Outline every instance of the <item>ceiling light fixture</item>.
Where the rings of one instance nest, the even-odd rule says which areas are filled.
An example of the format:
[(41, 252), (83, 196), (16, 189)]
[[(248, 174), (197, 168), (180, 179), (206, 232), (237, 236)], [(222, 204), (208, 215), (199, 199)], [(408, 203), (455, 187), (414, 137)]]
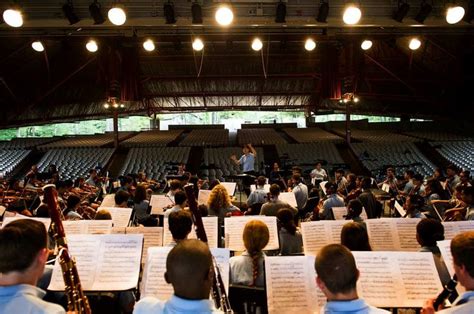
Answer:
[(203, 41), (199, 38), (197, 38), (193, 41), (192, 46), (195, 51), (199, 51), (203, 50), (204, 46), (204, 45)]
[(448, 24), (455, 24), (461, 21), (463, 18), (465, 14), (465, 10), (462, 6), (456, 5), (450, 5), (447, 10), (446, 15), (446, 20)]
[(218, 24), (222, 26), (228, 26), (232, 23), (234, 16), (232, 11), (230, 7), (226, 5), (223, 5), (218, 8), (215, 14), (215, 18)]
[(3, 13), (3, 19), (5, 23), (12, 27), (16, 27), (14, 28), (21, 27), (23, 24), (23, 19), (21, 10), (18, 8), (8, 8), (10, 9), (6, 9)]
[(155, 50), (155, 46), (154, 42), (150, 39), (147, 39), (147, 40), (143, 42), (143, 47), (145, 50), (150, 52)]
[(361, 44), (361, 48), (364, 50), (369, 50), (373, 46), (373, 42), (370, 40), (364, 40)]
[(106, 20), (103, 15), (102, 12), (100, 3), (96, 0), (90, 4), (89, 9), (90, 14), (94, 21), (95, 26), (96, 25), (103, 24), (105, 21)]
[(72, 0), (69, 0), (63, 5), (62, 10), (70, 25), (72, 25), (78, 23), (80, 20), (76, 13), (75, 13), (73, 5)]
[(421, 41), (417, 38), (412, 38), (409, 43), (409, 49), (413, 50), (414, 51), (420, 48), (421, 46)]
[(343, 15), (343, 19), (344, 23), (349, 25), (353, 25), (357, 24), (360, 20), (362, 15), (362, 13), (359, 7), (353, 4), (350, 4), (345, 10)]
[(280, 0), (276, 8), (276, 13), (275, 22), (278, 23), (286, 23), (286, 15), (287, 11), (286, 8), (286, 4)]
[(308, 51), (313, 51), (316, 47), (316, 43), (313, 39), (309, 38), (305, 41), (305, 49)]
[(252, 43), (251, 46), (251, 48), (255, 51), (259, 51), (263, 48), (263, 44), (261, 40), (259, 38), (255, 38)]
[(318, 14), (316, 18), (317, 21), (321, 23), (326, 23), (329, 11), (329, 4), (327, 0), (322, 0), (319, 7)]
[(95, 40), (89, 40), (86, 45), (86, 49), (90, 52), (94, 52), (93, 53), (97, 51), (98, 50), (98, 46)]
[(166, 3), (165, 3), (163, 8), (164, 10), (164, 14), (166, 22), (166, 24), (175, 24), (176, 22), (174, 7), (173, 3), (169, 1)]
[(402, 23), (403, 19), (407, 16), (408, 12), (409, 12), (410, 6), (407, 2), (407, 0), (399, 0), (397, 9), (394, 13), (393, 18), (394, 20), (400, 23)]
[(198, 2), (194, 2), (191, 7), (192, 19), (192, 24), (201, 24), (203, 23), (202, 10), (201, 6)]
[(426, 0), (422, 0), (419, 11), (414, 20), (422, 24), (423, 24), (427, 17), (428, 17), (432, 10), (432, 5), (426, 2)]
[(32, 46), (33, 49), (38, 52), (42, 52), (44, 51), (44, 47), (41, 41), (34, 41), (31, 46)]
[(108, 10), (108, 18), (111, 23), (115, 25), (119, 26), (123, 25), (126, 21), (126, 14), (123, 8), (119, 6), (115, 6)]

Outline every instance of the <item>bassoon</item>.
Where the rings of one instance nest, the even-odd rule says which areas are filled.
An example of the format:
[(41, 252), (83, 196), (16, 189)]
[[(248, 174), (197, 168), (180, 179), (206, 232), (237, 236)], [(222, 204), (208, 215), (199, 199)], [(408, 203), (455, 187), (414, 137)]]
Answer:
[(65, 233), (61, 218), (61, 214), (59, 208), (57, 198), (58, 195), (54, 184), (48, 184), (43, 187), (44, 195), (44, 202), (47, 204), (52, 223), (51, 227), (54, 233), (54, 238), (58, 247), (58, 251), (59, 263), (61, 267), (63, 278), (65, 285), (65, 293), (67, 297), (67, 306), (68, 312), (71, 311), (78, 314), (92, 314), (88, 299), (83, 292), (79, 276), (74, 258), (69, 254), (69, 250)]
[[(220, 309), (223, 313), (233, 313), (230, 304), (225, 288), (223, 280), (217, 262), (213, 258), (214, 275), (214, 279), (212, 289), (212, 296), (215, 303), (216, 308)], [(196, 235), (198, 239), (206, 243), (208, 242), (207, 235), (203, 224), (202, 217), (201, 213), (198, 207), (194, 192), (194, 184), (189, 184), (184, 187), (187, 197), (188, 204), (193, 217), (193, 221), (195, 228)]]

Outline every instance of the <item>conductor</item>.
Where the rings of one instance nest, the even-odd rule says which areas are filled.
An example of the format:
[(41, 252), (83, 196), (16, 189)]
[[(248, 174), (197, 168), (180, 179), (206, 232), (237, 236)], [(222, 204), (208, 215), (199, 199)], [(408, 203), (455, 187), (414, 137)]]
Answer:
[[(250, 144), (248, 144), (243, 147), (242, 152), (243, 150), (243, 155), (238, 160), (234, 154), (229, 158), (237, 165), (242, 166), (243, 173), (251, 176), (255, 176), (256, 172), (255, 171), (255, 161), (257, 154), (256, 149)], [(253, 177), (245, 178), (243, 183), (245, 187), (246, 194), (249, 195), (250, 191), (250, 186), (253, 182), (255, 178)]]

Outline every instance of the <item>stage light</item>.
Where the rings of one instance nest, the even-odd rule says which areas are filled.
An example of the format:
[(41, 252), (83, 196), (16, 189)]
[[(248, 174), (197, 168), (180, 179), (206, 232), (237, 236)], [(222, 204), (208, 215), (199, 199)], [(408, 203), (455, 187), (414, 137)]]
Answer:
[(102, 106), (106, 109), (107, 109), (111, 106), (107, 103), (106, 103)]
[(422, 24), (423, 24), (425, 20), (431, 12), (432, 10), (432, 5), (431, 5), (424, 0), (421, 3), (419, 12), (418, 13), (415, 18), (416, 21)]
[(343, 16), (343, 20), (345, 24), (352, 25), (357, 24), (360, 20), (362, 15), (361, 11), (357, 6), (353, 5), (349, 5), (345, 10)]
[(89, 9), (90, 14), (94, 21), (95, 26), (96, 25), (103, 24), (105, 21), (105, 19), (102, 13), (100, 2), (99, 4), (97, 0), (96, 0), (90, 4)]
[(215, 14), (215, 18), (218, 24), (222, 26), (228, 26), (232, 23), (233, 19), (233, 13), (230, 7), (226, 6), (223, 6), (219, 7)]
[(143, 47), (145, 50), (150, 52), (155, 50), (155, 46), (154, 42), (150, 39), (147, 39), (147, 40), (143, 42)]
[(313, 39), (309, 38), (305, 41), (305, 48), (307, 51), (311, 51), (315, 49), (316, 47), (316, 43)]
[(70, 25), (72, 25), (78, 23), (80, 20), (74, 10), (74, 8), (72, 2), (73, 1), (66, 1), (68, 2), (63, 5), (62, 9), (65, 16), (68, 20)]
[(278, 23), (286, 23), (286, 4), (284, 3), (280, 0), (281, 1), (277, 4), (276, 11), (276, 15), (275, 22)]
[(40, 42), (42, 41), (36, 41), (32, 43), (32, 47), (35, 51), (39, 52), (43, 52), (44, 51), (44, 47), (42, 43)]
[(166, 24), (175, 24), (176, 22), (174, 7), (174, 5), (170, 2), (166, 2), (168, 3), (165, 3), (163, 8), (164, 10), (164, 14), (166, 22)]
[(406, 1), (407, 0), (403, 1), (399, 0), (398, 3), (398, 7), (393, 16), (393, 19), (398, 22), (401, 23), (402, 23), (403, 19), (407, 16), (408, 12), (409, 12), (410, 6)]
[(111, 23), (118, 26), (123, 25), (126, 21), (126, 14), (123, 8), (122, 8), (118, 6), (114, 6), (116, 7), (112, 7), (108, 12), (108, 18)]
[(192, 17), (192, 24), (202, 24), (203, 22), (202, 13), (202, 9), (200, 4), (196, 2), (195, 1), (192, 5), (191, 9)]
[(461, 21), (463, 18), (465, 14), (465, 12), (464, 8), (460, 6), (453, 5), (449, 7), (448, 7), (446, 15), (446, 20), (448, 24), (455, 24)]
[(262, 41), (258, 38), (255, 38), (252, 43), (251, 46), (251, 48), (255, 51), (260, 51), (262, 49), (263, 45)]
[(325, 23), (327, 22), (327, 19), (329, 11), (329, 5), (327, 1), (322, 1), (319, 8), (318, 14), (316, 19), (318, 22)]
[(373, 42), (370, 40), (364, 40), (361, 44), (361, 48), (364, 50), (368, 50), (372, 48)]
[(409, 43), (409, 48), (414, 51), (415, 50), (419, 49), (421, 45), (421, 41), (420, 40), (416, 38), (412, 38)]
[(17, 8), (12, 8), (5, 10), (3, 13), (3, 19), (5, 23), (12, 27), (21, 27), (23, 24), (23, 19), (21, 10)]
[(90, 52), (96, 52), (98, 50), (98, 46), (96, 42), (93, 40), (89, 40), (86, 45), (86, 49)]
[(192, 46), (195, 51), (199, 51), (203, 50), (204, 46), (204, 45), (203, 41), (199, 38), (197, 38), (193, 41)]

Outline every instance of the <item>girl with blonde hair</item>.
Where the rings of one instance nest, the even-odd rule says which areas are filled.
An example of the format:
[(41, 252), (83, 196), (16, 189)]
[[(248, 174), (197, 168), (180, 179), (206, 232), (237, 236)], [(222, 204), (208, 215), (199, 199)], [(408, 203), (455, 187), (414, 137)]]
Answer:
[(211, 191), (207, 205), (208, 207), (209, 215), (214, 216), (218, 216), (219, 224), (223, 224), (224, 217), (231, 216), (232, 211), (240, 211), (240, 209), (231, 203), (231, 199), (226, 189), (222, 184), (218, 184)]

